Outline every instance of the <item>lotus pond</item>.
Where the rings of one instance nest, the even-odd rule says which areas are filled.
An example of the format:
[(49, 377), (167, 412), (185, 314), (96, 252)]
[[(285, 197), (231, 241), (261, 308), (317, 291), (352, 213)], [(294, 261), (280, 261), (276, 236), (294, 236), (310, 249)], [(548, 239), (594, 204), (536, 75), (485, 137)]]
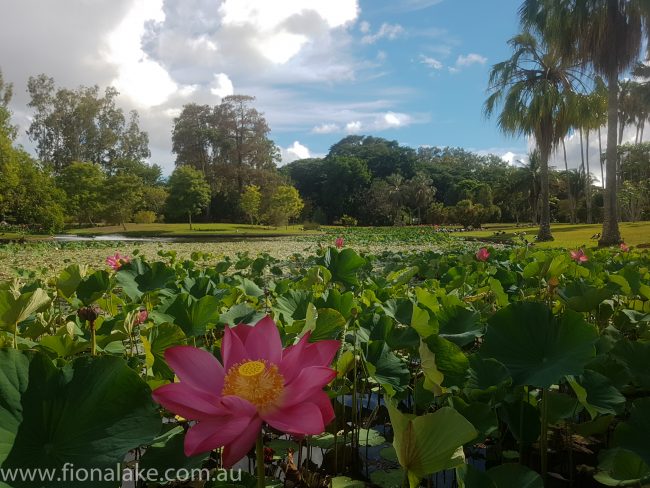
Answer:
[[(164, 486), (256, 486), (256, 465), (263, 470), (266, 486), (320, 487), (409, 486), (488, 488), (543, 487), (645, 486), (650, 480), (650, 255), (647, 250), (588, 250), (580, 260), (565, 250), (535, 250), (526, 246), (477, 250), (440, 240), (437, 250), (414, 243), (410, 250), (384, 251), (380, 246), (336, 249), (318, 242), (294, 240), (296, 247), (281, 256), (265, 252), (211, 254), (208, 250), (119, 249), (131, 258), (112, 261), (115, 270), (97, 260), (90, 268), (73, 257), (44, 272), (18, 274), (0, 284), (0, 475), (26, 468), (62, 470), (71, 463), (78, 469), (206, 469), (216, 473), (225, 457), (219, 449), (187, 457), (183, 448), (193, 423), (153, 401), (152, 391), (188, 377), (164, 355), (173, 346), (188, 345), (208, 352), (223, 363), (222, 348), (235, 323), (253, 325), (268, 315), (275, 321), (284, 348), (295, 344), (308, 333), (309, 343), (339, 342), (325, 391), (335, 417), (319, 435), (293, 435), (265, 426), (261, 463), (252, 451), (236, 465), (246, 470), (241, 480), (171, 481)], [(121, 486), (121, 481), (10, 480), (3, 478), (0, 487)], [(115, 244), (87, 248), (104, 258), (115, 251)], [(136, 486), (161, 486), (140, 480)]]

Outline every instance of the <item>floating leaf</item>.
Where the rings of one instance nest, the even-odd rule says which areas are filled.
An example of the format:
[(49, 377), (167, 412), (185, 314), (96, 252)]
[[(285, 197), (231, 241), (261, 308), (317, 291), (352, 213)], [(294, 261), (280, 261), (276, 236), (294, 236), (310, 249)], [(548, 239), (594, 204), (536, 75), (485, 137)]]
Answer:
[(547, 388), (566, 375), (582, 373), (586, 363), (596, 355), (594, 345), (598, 337), (598, 332), (595, 327), (585, 322), (584, 318), (576, 312), (567, 310), (558, 320), (546, 305), (539, 303), (515, 303), (497, 312), (491, 317), (480, 353), (483, 358), (495, 358), (505, 366), (513, 377), (514, 384)]

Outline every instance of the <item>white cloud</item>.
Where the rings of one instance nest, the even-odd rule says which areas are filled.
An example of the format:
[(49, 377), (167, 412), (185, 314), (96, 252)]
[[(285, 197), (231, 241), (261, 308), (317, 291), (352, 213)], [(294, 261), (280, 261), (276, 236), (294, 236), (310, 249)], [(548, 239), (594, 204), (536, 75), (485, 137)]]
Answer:
[(407, 114), (391, 112), (387, 112), (377, 119), (375, 126), (378, 130), (390, 128), (395, 128), (407, 125), (409, 125), (412, 119)]
[(370, 23), (366, 21), (362, 21), (359, 26), (359, 29), (361, 33), (367, 34), (370, 30)]
[(234, 94), (234, 87), (232, 82), (228, 76), (224, 73), (219, 73), (214, 75), (214, 80), (210, 88), (210, 92), (215, 95), (221, 98)]
[(345, 128), (345, 132), (353, 134), (353, 133), (357, 133), (361, 131), (362, 127), (362, 123), (359, 121), (351, 121), (346, 124)]
[(143, 52), (140, 46), (141, 38), (145, 31), (144, 24), (146, 20), (155, 20), (160, 21), (164, 19), (164, 14), (162, 10), (162, 0), (136, 0), (133, 5), (131, 10), (114, 31), (110, 33), (107, 40), (108, 52), (104, 55), (107, 61), (116, 65), (118, 70), (117, 76), (112, 83), (121, 93), (127, 96), (136, 104), (141, 107), (149, 107), (163, 103), (179, 88), (168, 73), (158, 62), (151, 60), (147, 54)]
[(223, 16), (223, 24), (246, 24), (251, 23), (264, 30), (272, 29), (294, 15), (309, 11), (315, 11), (324, 19), (331, 28), (340, 27), (356, 19), (359, 9), (357, 1), (341, 0), (285, 0), (279, 1), (257, 0), (225, 0), (219, 9)]
[(281, 152), (282, 164), (287, 164), (293, 161), (300, 159), (311, 158), (311, 153), (309, 149), (296, 140), (292, 145), (286, 148), (280, 148)]
[(368, 33), (362, 37), (361, 42), (364, 44), (372, 44), (378, 41), (379, 39), (386, 38), (390, 40), (393, 40), (400, 36), (404, 33), (404, 29), (400, 24), (395, 24), (383, 23), (378, 31), (374, 34)]
[(473, 64), (482, 64), (480, 65), (486, 64), (487, 58), (475, 53), (471, 53), (467, 55), (460, 55), (456, 61), (456, 65), (460, 67), (470, 66)]
[(452, 73), (457, 73), (463, 68), (471, 66), (475, 64), (483, 65), (487, 62), (487, 58), (476, 53), (470, 53), (466, 55), (459, 55), (456, 61), (454, 66), (449, 67), (449, 71)]
[(318, 134), (327, 134), (339, 132), (341, 131), (341, 127), (334, 123), (325, 123), (320, 125), (316, 126), (312, 129), (312, 132)]
[(314, 127), (311, 133), (320, 134), (343, 133), (353, 134), (363, 132), (371, 132), (382, 131), (407, 126), (413, 123), (421, 122), (426, 119), (423, 116), (417, 119), (407, 114), (390, 111), (371, 114), (357, 114), (363, 116), (363, 120), (352, 120), (342, 124), (332, 123), (324, 123)]
[(438, 60), (432, 57), (431, 57), (424, 55), (420, 55), (419, 59), (421, 64), (424, 64), (429, 67), (433, 69), (438, 70), (443, 68), (443, 63)]

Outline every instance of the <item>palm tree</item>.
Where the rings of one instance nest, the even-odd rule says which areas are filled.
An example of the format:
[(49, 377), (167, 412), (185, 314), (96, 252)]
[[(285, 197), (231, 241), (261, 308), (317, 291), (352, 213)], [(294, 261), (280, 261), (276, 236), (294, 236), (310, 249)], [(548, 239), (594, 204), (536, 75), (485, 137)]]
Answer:
[(522, 25), (535, 27), (560, 46), (564, 55), (571, 55), (583, 65), (589, 65), (606, 80), (608, 87), (608, 123), (606, 164), (607, 168), (603, 228), (599, 245), (614, 245), (620, 242), (617, 209), (617, 153), (616, 134), (618, 123), (618, 77), (638, 61), (644, 41), (650, 36), (650, 2), (646, 0), (524, 0), (520, 12)]
[(511, 58), (493, 66), (490, 75), (488, 90), (490, 94), (485, 103), (485, 114), (490, 117), (499, 105), (503, 105), (498, 118), (498, 125), (505, 134), (533, 136), (539, 152), (540, 166), (540, 195), (541, 199), (540, 226), (537, 238), (541, 241), (553, 240), (550, 228), (549, 175), (548, 161), (553, 150), (568, 132), (567, 120), (572, 98), (574, 84), (578, 82), (580, 74), (574, 65), (567, 62), (554, 47), (550, 46), (532, 32), (526, 31), (511, 39), (509, 43), (514, 52)]

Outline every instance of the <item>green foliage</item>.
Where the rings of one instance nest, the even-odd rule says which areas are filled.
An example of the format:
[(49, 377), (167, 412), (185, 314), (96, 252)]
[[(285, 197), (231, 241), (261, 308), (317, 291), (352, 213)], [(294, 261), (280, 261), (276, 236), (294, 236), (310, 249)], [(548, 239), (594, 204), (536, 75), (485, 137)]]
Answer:
[(418, 487), (420, 479), (426, 476), (447, 469), (453, 468), (464, 463), (464, 455), (457, 450), (466, 442), (470, 441), (476, 436), (476, 432), (472, 425), (461, 415), (452, 408), (444, 407), (434, 413), (421, 416), (415, 416), (402, 413), (390, 402), (387, 406), (394, 431), (394, 439), (393, 444), (400, 464), (407, 472), (411, 488)]
[(131, 221), (136, 208), (140, 204), (142, 197), (142, 181), (138, 176), (119, 173), (115, 175), (108, 177), (103, 188), (103, 196), (105, 203), (103, 211), (105, 219), (110, 223), (122, 225), (124, 227), (126, 222)]
[(166, 202), (165, 210), (166, 220), (173, 221), (188, 217), (191, 230), (191, 220), (192, 216), (196, 215), (206, 208), (210, 200), (210, 189), (202, 173), (189, 166), (181, 166), (176, 168), (169, 179), (169, 196)]
[(240, 204), (244, 212), (250, 220), (251, 224), (255, 224), (259, 219), (262, 200), (262, 195), (260, 191), (260, 187), (256, 185), (246, 185), (243, 195), (242, 193)]
[(36, 143), (39, 159), (57, 174), (74, 161), (88, 161), (99, 165), (111, 175), (117, 170), (119, 160), (130, 160), (141, 161), (150, 156), (148, 134), (139, 129), (139, 115), (133, 110), (127, 119), (122, 109), (117, 107), (116, 100), (118, 93), (114, 87), (108, 87), (101, 96), (98, 86), (88, 87), (82, 86), (74, 90), (63, 88), (56, 88), (54, 79), (42, 74), (36, 77), (29, 77), (28, 90), (31, 99), (28, 105), (35, 110), (28, 132), (30, 139)]
[(155, 212), (151, 211), (141, 210), (134, 214), (133, 219), (135, 223), (140, 224), (150, 224), (155, 222), (157, 217)]
[(106, 183), (106, 177), (99, 164), (77, 162), (73, 162), (63, 168), (56, 180), (58, 187), (64, 191), (66, 196), (65, 202), (67, 215), (74, 218), (80, 224), (88, 223), (93, 224), (97, 221), (104, 206), (105, 196), (103, 190)]
[[(26, 354), (13, 350), (0, 350), (0, 368), (2, 379), (0, 383), (2, 438), (0, 445), (0, 467), (5, 470), (16, 468), (62, 469), (65, 463), (73, 463), (76, 468), (114, 469), (125, 457), (130, 450), (151, 442), (161, 428), (161, 420), (152, 401), (149, 387), (122, 359), (114, 357), (90, 358), (79, 358), (60, 369), (56, 368), (48, 358), (41, 354)], [(47, 486), (85, 486), (84, 482), (60, 480)], [(95, 480), (92, 486), (114, 486), (114, 483)], [(23, 481), (12, 486), (36, 486), (34, 482)]]
[(273, 193), (268, 211), (268, 220), (277, 226), (283, 224), (287, 225), (291, 219), (298, 217), (304, 206), (304, 203), (297, 189), (288, 185), (280, 185)]

